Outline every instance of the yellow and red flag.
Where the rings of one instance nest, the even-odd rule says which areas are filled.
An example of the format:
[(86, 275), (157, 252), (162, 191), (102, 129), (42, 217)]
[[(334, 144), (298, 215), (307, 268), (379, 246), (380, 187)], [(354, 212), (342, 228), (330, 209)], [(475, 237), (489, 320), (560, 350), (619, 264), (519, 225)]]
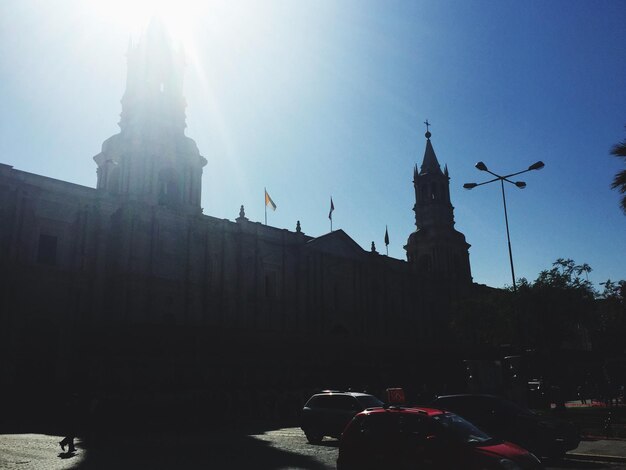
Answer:
[(276, 210), (276, 206), (277, 207), (268, 193), (266, 189), (265, 192), (265, 205), (271, 207), (272, 210)]

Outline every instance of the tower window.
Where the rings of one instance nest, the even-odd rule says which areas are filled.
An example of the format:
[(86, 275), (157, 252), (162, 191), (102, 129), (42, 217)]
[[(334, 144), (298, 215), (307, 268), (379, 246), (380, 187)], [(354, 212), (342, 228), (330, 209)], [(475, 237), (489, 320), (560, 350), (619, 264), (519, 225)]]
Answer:
[(54, 266), (57, 264), (57, 237), (52, 235), (40, 234), (39, 239), (38, 251), (37, 258), (37, 263), (44, 264)]

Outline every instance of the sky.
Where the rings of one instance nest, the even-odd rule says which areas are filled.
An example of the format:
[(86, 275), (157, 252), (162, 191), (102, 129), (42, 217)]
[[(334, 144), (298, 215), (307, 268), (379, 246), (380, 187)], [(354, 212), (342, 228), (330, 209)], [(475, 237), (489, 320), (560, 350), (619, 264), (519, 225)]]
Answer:
[[(430, 120), (433, 146), (441, 166), (448, 165), (456, 228), (467, 236), (474, 282), (499, 287), (512, 285), (501, 192), (497, 182), (466, 191), (462, 184), (490, 179), (473, 166), (480, 160), (499, 175), (521, 171), (540, 159), (546, 168), (525, 174), (526, 189), (505, 187), (515, 274), (533, 281), (559, 257), (591, 265), (590, 282), (626, 279), (626, 217), (618, 207), (619, 193), (609, 188), (615, 173), (625, 168), (623, 161), (610, 155), (610, 147), (626, 138), (626, 2), (585, 0), (413, 1), (373, 0), (262, 1), (160, 1), (159, 8), (188, 57), (185, 79), (187, 130), (208, 162), (203, 175), (202, 205), (205, 214), (234, 221), (242, 204), (249, 220), (264, 222), (264, 187), (278, 207), (267, 214), (268, 225), (294, 230), (299, 220), (304, 233), (315, 237), (328, 233), (330, 198), (334, 199), (333, 229), (342, 229), (367, 251), (373, 240), (379, 252), (385, 254), (384, 232), (389, 229), (389, 256), (405, 260), (404, 243), (415, 228), (413, 166), (422, 162), (426, 142), (424, 120)], [(154, 13), (155, 0), (3, 0), (0, 7), (0, 162), (25, 171), (95, 188), (97, 155), (104, 140), (117, 132), (126, 75), (126, 50)]]

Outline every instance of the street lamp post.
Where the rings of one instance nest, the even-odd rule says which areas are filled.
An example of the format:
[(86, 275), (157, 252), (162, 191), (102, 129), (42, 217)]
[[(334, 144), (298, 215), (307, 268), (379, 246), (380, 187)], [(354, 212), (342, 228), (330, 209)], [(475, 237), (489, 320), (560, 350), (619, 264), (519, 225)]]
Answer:
[(500, 181), (503, 201), (507, 239), (513, 287), (514, 292), (516, 292), (516, 285), (513, 260), (509, 230), (507, 209), (504, 185), (505, 181), (512, 184), (518, 188), (523, 190), (526, 186), (526, 182), (520, 181), (513, 182), (508, 178), (534, 170), (539, 170), (545, 166), (543, 162), (538, 161), (524, 170), (503, 176), (497, 174), (488, 169), (486, 165), (482, 162), (478, 162), (475, 166), (478, 170), (487, 172), (496, 177), (492, 179), (481, 183), (467, 183), (463, 185), (464, 188), (469, 190), (479, 186), (498, 181)]

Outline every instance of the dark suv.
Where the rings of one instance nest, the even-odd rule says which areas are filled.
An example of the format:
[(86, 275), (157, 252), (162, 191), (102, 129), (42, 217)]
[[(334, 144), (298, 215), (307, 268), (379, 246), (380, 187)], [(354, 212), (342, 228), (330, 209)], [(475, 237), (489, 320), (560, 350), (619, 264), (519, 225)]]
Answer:
[(462, 416), (492, 435), (515, 443), (540, 456), (557, 458), (563, 456), (565, 452), (576, 448), (580, 441), (579, 432), (573, 424), (550, 416), (542, 416), (503, 398), (497, 396), (474, 394), (453, 395), (441, 396), (434, 400), (430, 406), (450, 411)]
[(444, 470), (537, 470), (542, 468), (540, 461), (532, 454), (517, 445), (493, 438), (459, 416), (436, 409), (391, 407), (371, 409), (357, 414), (344, 431), (340, 439), (337, 470), (435, 469)]
[(366, 393), (331, 391), (323, 391), (312, 396), (303, 407), (301, 418), (301, 427), (310, 443), (320, 443), (324, 436), (339, 438), (345, 427), (356, 414), (368, 408), (382, 407), (384, 403), (374, 396)]

